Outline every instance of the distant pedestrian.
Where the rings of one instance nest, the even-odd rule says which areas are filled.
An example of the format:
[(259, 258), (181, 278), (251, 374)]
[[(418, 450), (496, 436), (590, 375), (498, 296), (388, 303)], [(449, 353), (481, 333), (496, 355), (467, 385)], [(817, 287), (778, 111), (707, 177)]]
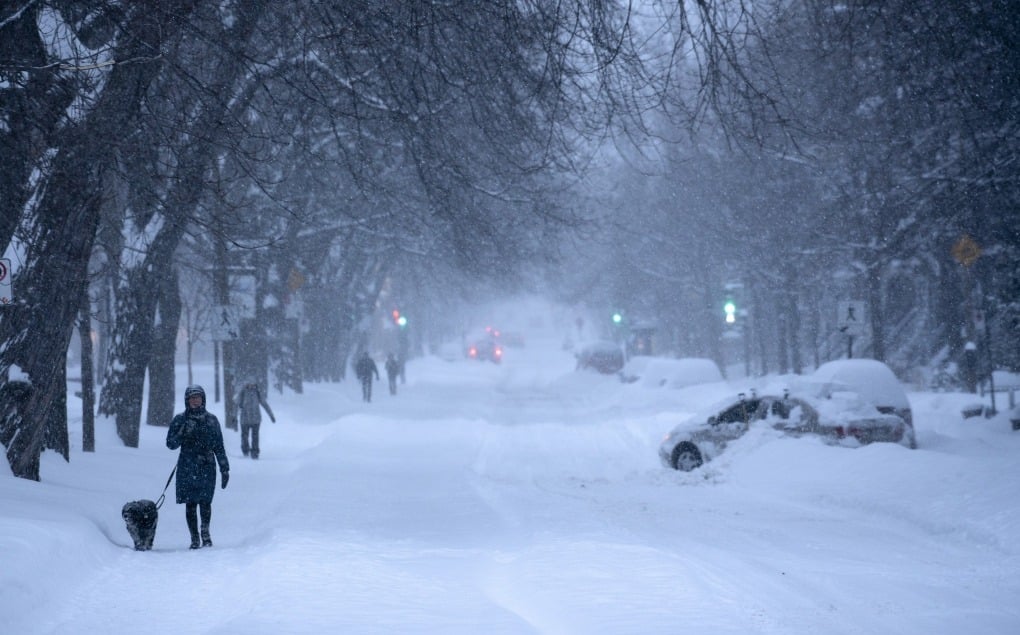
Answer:
[[(229, 477), (229, 465), (223, 442), (222, 433), (217, 417), (206, 410), (206, 397), (203, 387), (192, 384), (185, 389), (185, 412), (176, 415), (169, 427), (166, 444), (171, 451), (180, 448), (176, 474), (176, 503), (186, 505), (186, 521), (191, 537), (191, 549), (212, 546), (209, 528), (211, 517), (211, 504), (215, 491), (217, 463), (220, 469), (222, 488), (226, 488)], [(196, 513), (201, 510), (201, 535), (199, 531), (198, 520)]]
[(397, 391), (397, 379), (400, 373), (401, 364), (392, 353), (389, 353), (385, 364), (385, 368), (388, 378), (389, 390), (391, 395), (395, 395)]
[(376, 364), (367, 351), (362, 353), (355, 365), (355, 372), (356, 376), (361, 382), (363, 398), (364, 402), (370, 402), (372, 390), (373, 374), (375, 379), (380, 379), (378, 368)]
[(264, 409), (274, 424), (275, 416), (262, 393), (256, 381), (249, 381), (242, 386), (236, 397), (236, 401), (239, 414), (242, 452), (245, 456), (249, 456), (253, 459), (258, 459), (260, 451), (259, 444), (259, 430), (261, 422), (261, 416), (260, 407)]

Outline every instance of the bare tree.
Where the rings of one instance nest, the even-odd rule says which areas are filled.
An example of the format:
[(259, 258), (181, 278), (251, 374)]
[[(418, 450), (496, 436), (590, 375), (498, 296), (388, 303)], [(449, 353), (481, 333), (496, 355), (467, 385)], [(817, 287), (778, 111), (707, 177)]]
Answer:
[(33, 386), (32, 394), (20, 412), (20, 420), (4, 422), (17, 430), (6, 450), (14, 475), (39, 480), (39, 456), (47, 427), (55, 417), (66, 424), (64, 371), (67, 349), (87, 279), (87, 268), (99, 220), (101, 197), (101, 174), (112, 165), (115, 141), (131, 133), (138, 118), (141, 95), (160, 69), (159, 54), (165, 38), (173, 36), (180, 17), (188, 12), (190, 3), (165, 1), (156, 7), (135, 5), (119, 15), (116, 41), (111, 41), (111, 69), (101, 92), (82, 117), (64, 130), (36, 202), (24, 216), (26, 257), (17, 279), (21, 298), (0, 324), (0, 340), (6, 343), (0, 355), (0, 372), (16, 364), (28, 375)]

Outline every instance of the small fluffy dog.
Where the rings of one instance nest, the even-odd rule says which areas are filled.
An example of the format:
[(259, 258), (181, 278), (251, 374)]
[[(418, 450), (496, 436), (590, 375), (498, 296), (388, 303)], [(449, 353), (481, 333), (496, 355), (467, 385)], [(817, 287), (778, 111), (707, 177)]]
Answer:
[(158, 510), (155, 502), (148, 500), (139, 500), (126, 503), (122, 509), (122, 516), (126, 524), (128, 531), (134, 542), (135, 550), (141, 551), (150, 550), (153, 544), (158, 518)]

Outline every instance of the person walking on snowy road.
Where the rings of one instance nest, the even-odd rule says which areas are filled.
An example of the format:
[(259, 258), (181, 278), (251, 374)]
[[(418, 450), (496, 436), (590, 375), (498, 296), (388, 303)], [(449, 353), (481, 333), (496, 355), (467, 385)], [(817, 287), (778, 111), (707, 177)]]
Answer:
[[(171, 451), (180, 448), (176, 471), (176, 499), (178, 504), (185, 504), (186, 520), (191, 538), (191, 549), (212, 546), (209, 528), (211, 517), (211, 504), (215, 491), (217, 462), (220, 469), (222, 488), (226, 488), (229, 478), (229, 465), (223, 442), (221, 427), (217, 417), (206, 410), (206, 397), (204, 389), (198, 385), (189, 385), (185, 391), (185, 412), (175, 415), (168, 431), (166, 445)], [(201, 534), (196, 513), (199, 509), (201, 514)]]
[(389, 353), (385, 364), (385, 368), (388, 378), (389, 391), (391, 395), (396, 395), (397, 389), (397, 379), (400, 373), (400, 363), (392, 353)]
[(362, 353), (355, 365), (355, 372), (356, 376), (361, 382), (363, 398), (364, 402), (370, 402), (371, 398), (373, 377), (378, 380), (380, 377), (377, 365), (367, 351)]
[(264, 409), (274, 424), (275, 416), (256, 382), (252, 380), (244, 384), (238, 393), (236, 398), (239, 414), (242, 452), (245, 456), (249, 456), (253, 459), (258, 459), (260, 451), (259, 446), (259, 430), (261, 422), (261, 416), (260, 407)]

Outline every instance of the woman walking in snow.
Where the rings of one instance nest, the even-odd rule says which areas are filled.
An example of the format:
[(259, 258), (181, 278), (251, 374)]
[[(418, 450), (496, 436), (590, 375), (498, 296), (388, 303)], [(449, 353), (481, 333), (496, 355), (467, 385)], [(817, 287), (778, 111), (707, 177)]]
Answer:
[[(185, 389), (185, 412), (176, 415), (169, 427), (166, 444), (171, 451), (180, 448), (176, 476), (176, 503), (186, 505), (186, 521), (191, 537), (191, 549), (212, 546), (209, 528), (211, 517), (211, 504), (215, 491), (217, 462), (221, 473), (222, 488), (226, 488), (229, 477), (229, 465), (225, 451), (220, 423), (215, 415), (206, 411), (206, 397), (203, 387), (193, 384)], [(201, 512), (201, 535), (198, 526), (197, 511)]]

